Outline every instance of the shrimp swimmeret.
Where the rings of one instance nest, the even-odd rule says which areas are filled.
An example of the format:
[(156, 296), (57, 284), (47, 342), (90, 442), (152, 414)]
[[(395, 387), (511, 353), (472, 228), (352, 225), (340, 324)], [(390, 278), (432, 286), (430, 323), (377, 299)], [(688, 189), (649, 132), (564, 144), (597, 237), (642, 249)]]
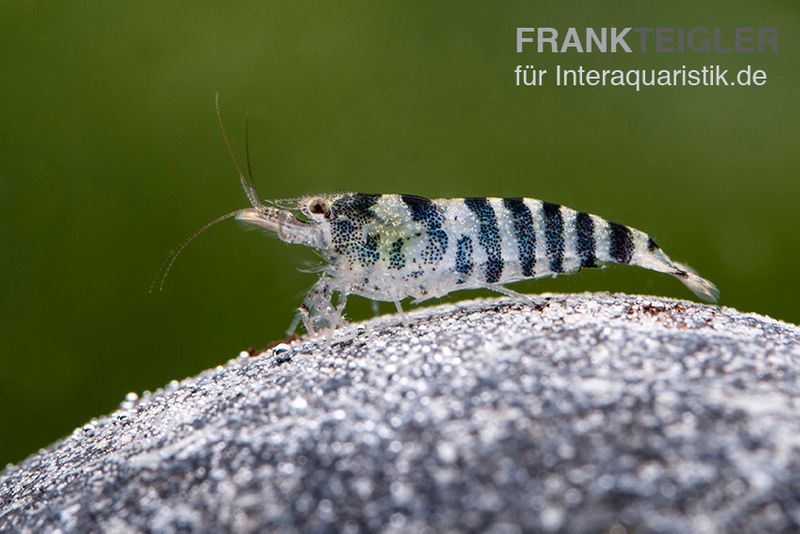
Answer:
[[(394, 302), (401, 312), (400, 301), (413, 297), (415, 303), (445, 295), (455, 290), (484, 288), (523, 299), (527, 298), (507, 288), (512, 282), (560, 275), (609, 264), (629, 264), (675, 276), (703, 301), (716, 302), (719, 295), (717, 287), (687, 267), (671, 260), (647, 234), (639, 230), (559, 205), (528, 198), (473, 198), (429, 199), (411, 195), (348, 193), (308, 196), (288, 204), (261, 200), (255, 190), (248, 160), (248, 174), (239, 173), (243, 187), (252, 207), (226, 215), (214, 222), (231, 217), (273, 232), (284, 242), (315, 248), (325, 262), (319, 279), (308, 294), (299, 310), (299, 316), (310, 333), (344, 324), (343, 313), (348, 295), (356, 295), (377, 301)], [(193, 237), (194, 233), (168, 259), (167, 269), (180, 251)], [(334, 306), (333, 295), (339, 294)]]

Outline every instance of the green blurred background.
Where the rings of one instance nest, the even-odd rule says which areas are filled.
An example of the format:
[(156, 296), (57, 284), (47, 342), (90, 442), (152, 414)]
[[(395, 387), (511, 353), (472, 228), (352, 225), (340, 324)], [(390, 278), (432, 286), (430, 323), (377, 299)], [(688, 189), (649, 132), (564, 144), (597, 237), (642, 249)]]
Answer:
[[(430, 196), (531, 196), (594, 212), (649, 231), (674, 258), (688, 262), (721, 287), (723, 304), (797, 323), (800, 247), (797, 229), (800, 167), (798, 37), (800, 8), (797, 2), (505, 2), (500, 5), (478, 2), (257, 1), (224, 8), (212, 2), (49, 2), (0, 2), (2, 64), (0, 138), (0, 343), (0, 465), (17, 461), (94, 417), (113, 410), (129, 391), (142, 392), (224, 362), (242, 350), (281, 338), (313, 276), (296, 270), (315, 256), (229, 222), (213, 229), (184, 252), (162, 293), (148, 294), (148, 286), (167, 252), (185, 236), (215, 216), (247, 205), (215, 124), (213, 97), (219, 89), (232, 142), (241, 149), (244, 113), (250, 109), (254, 166), (262, 195), (274, 198), (340, 190), (413, 193)], [(781, 52), (767, 55), (515, 54), (516, 26), (663, 26), (696, 27), (773, 26), (780, 30)], [(515, 88), (513, 70), (517, 63), (544, 66), (693, 67), (717, 62), (732, 70), (751, 64), (768, 72), (768, 85), (760, 88), (602, 88)], [(630, 268), (616, 268), (516, 286), (526, 292), (608, 290), (691, 298), (691, 294), (672, 278)], [(366, 317), (368, 304), (353, 298), (352, 317)]]

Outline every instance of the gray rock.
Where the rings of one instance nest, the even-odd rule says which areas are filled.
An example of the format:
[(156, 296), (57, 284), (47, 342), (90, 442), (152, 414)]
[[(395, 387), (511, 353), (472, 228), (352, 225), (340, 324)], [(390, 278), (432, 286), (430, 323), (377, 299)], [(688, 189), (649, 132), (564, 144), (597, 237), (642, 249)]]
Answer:
[(222, 366), (140, 398), (130, 395), (117, 411), (90, 423), (0, 475), (0, 531), (178, 531), (365, 530), (416, 531), (428, 528), (504, 532), (527, 530), (595, 531), (616, 526), (636, 531), (796, 531), (800, 526), (800, 381), (800, 329), (759, 315), (659, 298), (593, 294), (535, 296), (533, 305), (501, 300), (474, 301), (415, 311), (406, 326), (394, 316), (352, 325), (330, 334), (279, 346), (253, 358), (243, 355)]

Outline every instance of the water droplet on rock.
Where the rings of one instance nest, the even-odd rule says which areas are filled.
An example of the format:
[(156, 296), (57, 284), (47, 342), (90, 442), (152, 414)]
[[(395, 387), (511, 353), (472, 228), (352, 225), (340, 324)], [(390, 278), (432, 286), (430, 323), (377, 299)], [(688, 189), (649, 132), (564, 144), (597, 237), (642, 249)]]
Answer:
[(289, 345), (285, 343), (281, 343), (273, 347), (272, 351), (273, 355), (276, 355), (285, 352), (289, 351), (290, 349)]

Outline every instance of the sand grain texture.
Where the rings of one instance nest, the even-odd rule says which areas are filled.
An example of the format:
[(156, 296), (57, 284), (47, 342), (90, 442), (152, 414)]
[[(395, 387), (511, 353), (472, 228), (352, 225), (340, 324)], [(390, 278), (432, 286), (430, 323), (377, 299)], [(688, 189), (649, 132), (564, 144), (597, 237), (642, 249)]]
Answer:
[(594, 531), (618, 525), (638, 531), (776, 531), (800, 529), (800, 380), (800, 329), (754, 314), (653, 297), (599, 294), (536, 296), (534, 306), (503, 300), (472, 301), (413, 311), (408, 327), (392, 316), (349, 326), (334, 333), (280, 347), (256, 357), (238, 357), (221, 366), (138, 398), (130, 397), (116, 410), (0, 474), (0, 532), (175, 531), (371, 530), (418, 531), (423, 528), (515, 532), (522, 530)]

